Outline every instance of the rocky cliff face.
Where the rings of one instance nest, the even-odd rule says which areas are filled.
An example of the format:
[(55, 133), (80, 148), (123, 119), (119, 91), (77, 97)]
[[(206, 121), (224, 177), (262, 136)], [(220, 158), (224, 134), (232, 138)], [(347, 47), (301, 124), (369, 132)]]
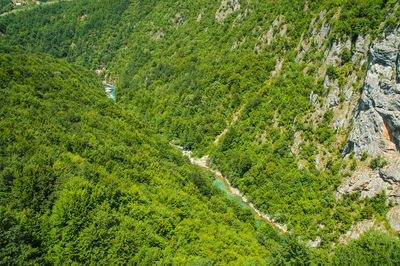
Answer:
[[(337, 132), (349, 130), (353, 124), (343, 155), (348, 155), (354, 151), (355, 155), (359, 157), (365, 152), (370, 156), (366, 162), (359, 163), (355, 171), (351, 170), (337, 191), (338, 198), (347, 193), (361, 192), (361, 198), (372, 197), (385, 190), (391, 201), (400, 203), (400, 57), (399, 53), (400, 37), (400, 29), (385, 32), (383, 38), (372, 39), (369, 34), (359, 34), (356, 39), (348, 38), (334, 39), (330, 42), (326, 41), (331, 35), (331, 20), (339, 18), (340, 10), (330, 20), (325, 9), (309, 24), (308, 37), (302, 36), (298, 47), (298, 51), (295, 61), (301, 63), (309, 62), (309, 52), (323, 55), (318, 63), (312, 63), (319, 68), (316, 72), (316, 78), (323, 81), (325, 92), (319, 95), (312, 91), (310, 97), (310, 103), (315, 107), (315, 111), (310, 117), (310, 121), (317, 123), (326, 112), (330, 111), (334, 115), (329, 125)], [(327, 163), (325, 153), (330, 153), (321, 145), (315, 143), (318, 153), (315, 157), (316, 169), (324, 169)], [(400, 228), (399, 208), (390, 211), (387, 218), (393, 228)], [(291, 152), (298, 157), (300, 153), (300, 145), (305, 141), (300, 132), (296, 132)], [(357, 225), (365, 230), (351, 229), (348, 234), (355, 238), (371, 228), (381, 229), (371, 221), (367, 226)], [(373, 169), (369, 165), (370, 161), (378, 156), (382, 156), (382, 160), (387, 161), (387, 165)], [(283, 24), (280, 19), (276, 19), (271, 27)], [(340, 71), (335, 75), (329, 75), (329, 68)], [(304, 160), (299, 160), (298, 167), (302, 169), (305, 165)], [(345, 169), (342, 169), (345, 177)], [(337, 141), (341, 141), (338, 136)]]
[(360, 156), (364, 151), (370, 155), (375, 156), (382, 154), (393, 157), (398, 157), (399, 153), (400, 137), (400, 71), (400, 59), (399, 55), (400, 31), (397, 30), (393, 32), (387, 32), (385, 38), (374, 43), (370, 49), (370, 60), (359, 104), (359, 108), (357, 116), (354, 122), (354, 127), (349, 138), (347, 148), (347, 152), (354, 150), (355, 154)]
[(386, 32), (384, 39), (375, 41), (371, 46), (369, 53), (369, 62), (360, 100), (357, 114), (354, 120), (354, 126), (350, 134), (348, 142), (344, 153), (349, 154), (352, 150), (357, 156), (361, 156), (365, 152), (374, 157), (381, 155), (389, 163), (386, 167), (377, 169), (374, 171), (365, 169), (355, 172), (351, 181), (347, 182), (339, 192), (345, 192), (362, 191), (362, 196), (373, 196), (381, 191), (385, 189), (392, 198), (399, 202), (400, 168), (400, 156), (399, 152), (400, 138), (400, 77), (399, 79), (400, 63), (399, 48), (400, 42), (400, 30)]
[[(400, 203), (400, 154), (399, 150), (400, 142), (400, 55), (399, 51), (400, 43), (400, 29), (392, 31), (387, 31), (383, 39), (377, 40), (370, 46), (369, 53), (369, 62), (357, 113), (354, 120), (354, 125), (349, 137), (344, 153), (348, 154), (353, 151), (357, 157), (366, 152), (372, 158), (380, 155), (387, 162), (386, 166), (371, 169), (367, 167), (361, 167), (339, 187), (338, 194), (352, 193), (357, 191), (361, 191), (361, 197), (371, 197), (384, 190), (392, 201)], [(399, 208), (394, 207), (388, 214), (388, 220), (394, 230), (398, 229), (400, 225), (400, 221), (398, 213)]]

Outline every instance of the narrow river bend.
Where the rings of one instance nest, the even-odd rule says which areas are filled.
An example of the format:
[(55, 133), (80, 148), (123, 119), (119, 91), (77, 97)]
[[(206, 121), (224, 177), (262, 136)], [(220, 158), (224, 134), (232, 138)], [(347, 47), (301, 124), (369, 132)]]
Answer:
[(222, 175), (220, 171), (212, 169), (208, 167), (206, 162), (209, 156), (205, 156), (201, 158), (195, 158), (190, 150), (186, 150), (179, 146), (172, 144), (171, 145), (178, 149), (186, 156), (190, 159), (191, 163), (195, 164), (206, 170), (211, 172), (215, 175), (216, 181), (213, 183), (221, 189), (227, 192), (231, 197), (239, 199), (242, 205), (250, 208), (255, 216), (256, 220), (259, 220), (270, 223), (272, 225), (281, 233), (286, 233), (287, 231), (286, 226), (281, 225), (272, 220), (268, 215), (264, 214), (257, 209), (247, 198), (242, 195), (240, 191), (236, 188), (232, 187), (228, 179)]
[[(182, 147), (171, 143), (171, 145), (181, 151), (183, 155), (187, 156), (190, 160), (190, 162), (199, 166), (204, 169), (213, 173), (215, 177), (214, 185), (215, 185), (227, 193), (227, 196), (231, 199), (235, 199), (239, 201), (244, 208), (250, 208), (255, 217), (256, 221), (261, 221), (266, 222), (270, 224), (276, 228), (280, 233), (286, 233), (287, 229), (285, 225), (281, 225), (277, 223), (267, 215), (261, 212), (245, 197), (242, 194), (237, 188), (232, 187), (228, 179), (222, 175), (221, 171), (212, 169), (207, 166), (208, 155), (201, 158), (195, 158), (190, 150), (186, 150)], [(104, 89), (108, 97), (114, 101), (115, 101), (114, 88), (110, 85), (104, 82)], [(234, 118), (230, 124), (231, 126), (237, 119), (240, 112), (239, 110), (238, 112), (234, 114)], [(214, 143), (217, 143), (220, 137), (226, 133), (228, 129), (225, 129), (217, 138)]]

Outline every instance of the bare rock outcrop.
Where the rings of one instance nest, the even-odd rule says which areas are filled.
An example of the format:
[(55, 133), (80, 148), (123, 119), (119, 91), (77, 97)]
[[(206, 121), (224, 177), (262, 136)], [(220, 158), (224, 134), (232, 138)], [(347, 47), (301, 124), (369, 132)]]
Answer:
[(221, 4), (215, 15), (215, 19), (220, 23), (224, 23), (223, 22), (227, 16), (236, 11), (240, 10), (241, 6), (239, 1), (237, 0), (222, 0)]
[(394, 231), (400, 231), (400, 205), (394, 207), (390, 210), (389, 210), (386, 216), (386, 218)]
[(196, 20), (198, 22), (200, 22), (202, 18), (202, 13), (199, 13), (199, 14)]
[(327, 22), (326, 17), (326, 10), (322, 10), (317, 18), (314, 18), (311, 22), (309, 26), (308, 32), (311, 37), (310, 40), (304, 39), (302, 35), (302, 37), (298, 49), (298, 53), (296, 57), (296, 62), (301, 62), (306, 54), (310, 49), (312, 45), (311, 39), (316, 43), (319, 49), (321, 49), (325, 41), (328, 37), (331, 31), (331, 25)]
[(344, 48), (346, 48), (349, 50), (351, 50), (351, 40), (349, 39), (346, 40), (348, 41), (342, 42), (335, 40), (332, 43), (328, 52), (328, 56), (326, 58), (325, 63), (326, 65), (330, 65), (337, 66), (341, 61), (341, 55)]
[(153, 32), (150, 33), (152, 41), (153, 40), (158, 40), (164, 38), (164, 34), (165, 35), (163, 31), (159, 30), (158, 31), (153, 33)]
[[(344, 155), (348, 154), (354, 150), (355, 156), (360, 156), (365, 152), (369, 154), (370, 158), (381, 156), (387, 163), (386, 167), (383, 165), (373, 170), (368, 168), (359, 169), (348, 179), (344, 181), (338, 190), (338, 194), (350, 193), (360, 191), (362, 197), (372, 197), (383, 190), (385, 190), (391, 201), (400, 203), (400, 154), (399, 150), (400, 140), (400, 81), (399, 77), (400, 65), (400, 56), (399, 52), (400, 44), (400, 29), (392, 31), (387, 31), (383, 39), (377, 40), (370, 46), (369, 53), (369, 62), (357, 113), (354, 119), (354, 125), (349, 137), (344, 151)], [(362, 53), (369, 44), (369, 37), (358, 38), (356, 45), (356, 52), (353, 56), (353, 60), (358, 60), (357, 55)]]
[(254, 49), (257, 53), (259, 53), (267, 46), (272, 44), (275, 39), (276, 35), (273, 33), (278, 31), (280, 36), (285, 36), (287, 31), (287, 25), (285, 24), (282, 25), (285, 16), (281, 15), (273, 21), (268, 30), (268, 31), (264, 32), (258, 39)]
[(354, 172), (352, 176), (343, 181), (341, 185), (338, 187), (337, 194), (339, 198), (342, 194), (358, 192), (361, 192), (361, 199), (368, 197), (372, 197), (379, 193), (383, 190), (388, 190), (390, 185), (390, 184), (384, 181), (381, 177), (378, 172), (373, 170), (369, 168), (361, 168)]
[[(328, 36), (329, 36), (331, 30), (331, 26), (326, 20), (326, 14), (327, 12), (328, 11), (324, 10), (320, 12), (318, 20), (314, 19), (311, 23), (310, 33), (314, 38), (314, 39), (320, 49), (323, 44), (325, 40), (326, 41)], [(321, 21), (321, 26), (319, 29), (315, 26), (313, 25), (316, 25), (318, 21)]]
[(358, 223), (352, 226), (351, 230), (340, 236), (339, 241), (337, 242), (348, 244), (351, 240), (356, 239), (357, 239), (363, 234), (368, 231), (372, 229), (375, 223), (375, 219), (371, 220), (365, 220)]
[(367, 53), (369, 49), (371, 43), (369, 35), (360, 34), (357, 38), (357, 39), (355, 43), (355, 47), (354, 52), (351, 59), (353, 63), (359, 63), (360, 66), (367, 62), (367, 56), (365, 56)]
[(400, 82), (399, 77), (400, 61), (399, 57), (400, 29), (393, 32), (387, 32), (385, 38), (374, 43), (370, 49), (370, 60), (364, 83), (357, 116), (354, 122), (354, 127), (350, 135), (346, 148), (346, 154), (353, 150), (359, 157), (364, 151), (373, 156), (376, 156), (383, 153), (392, 157), (399, 157), (400, 133)]

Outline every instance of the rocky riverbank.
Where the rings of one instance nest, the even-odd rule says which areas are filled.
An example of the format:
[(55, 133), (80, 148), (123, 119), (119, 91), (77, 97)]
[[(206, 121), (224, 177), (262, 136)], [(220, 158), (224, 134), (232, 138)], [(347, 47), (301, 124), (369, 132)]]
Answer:
[(202, 158), (198, 158), (194, 157), (192, 151), (186, 150), (182, 147), (172, 144), (176, 148), (180, 150), (183, 154), (188, 157), (191, 163), (195, 164), (213, 173), (215, 177), (223, 181), (226, 185), (228, 192), (234, 196), (239, 198), (243, 202), (252, 210), (257, 218), (264, 221), (269, 223), (279, 230), (282, 233), (286, 233), (287, 229), (285, 225), (282, 225), (277, 223), (267, 215), (263, 213), (256, 208), (253, 203), (252, 203), (244, 196), (242, 194), (238, 189), (233, 187), (230, 183), (228, 179), (224, 176), (222, 174), (219, 170), (212, 169), (207, 166), (207, 162), (208, 156), (203, 156)]

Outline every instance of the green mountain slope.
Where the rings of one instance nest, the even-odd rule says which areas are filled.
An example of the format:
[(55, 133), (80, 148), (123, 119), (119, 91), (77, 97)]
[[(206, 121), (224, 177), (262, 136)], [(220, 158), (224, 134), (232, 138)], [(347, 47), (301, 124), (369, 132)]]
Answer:
[[(1, 141), (0, 188), (1, 264), (17, 263), (64, 264), (89, 262), (94, 263), (137, 263), (142, 264), (191, 263), (261, 263), (267, 261), (270, 252), (257, 241), (254, 220), (251, 215), (213, 186), (210, 177), (200, 169), (191, 165), (167, 142), (148, 130), (128, 112), (123, 110), (106, 98), (101, 85), (92, 72), (45, 55), (28, 56), (12, 49), (2, 47), (0, 51), (1, 103)], [(260, 233), (258, 237), (271, 238), (275, 233)], [(270, 227), (266, 225), (258, 228), (264, 231)]]
[[(368, 48), (372, 42), (398, 26), (400, 14), (397, 1), (372, 0), (364, 1), (322, 1), (288, 0), (242, 1), (231, 0), (211, 1), (98, 1), (81, 0), (61, 3), (4, 16), (0, 20), (2, 42), (12, 45), (20, 45), (29, 52), (48, 53), (97, 71), (101, 79), (116, 85), (117, 111), (134, 115), (143, 126), (192, 151), (199, 156), (208, 155), (209, 164), (219, 170), (260, 210), (288, 227), (289, 231), (302, 241), (315, 240), (322, 249), (322, 261), (326, 262), (328, 251), (337, 249), (332, 244), (345, 243), (343, 236), (359, 223), (368, 219), (396, 237), (400, 236), (391, 229), (385, 217), (392, 204), (385, 193), (378, 193), (372, 198), (360, 198), (359, 192), (338, 197), (336, 192), (343, 181), (361, 168), (370, 168), (369, 163), (350, 154), (344, 159), (342, 153), (351, 130), (368, 64)], [(395, 240), (372, 233), (340, 251), (336, 262), (341, 265), (353, 249), (355, 259), (369, 249), (368, 239), (373, 239), (384, 245), (398, 245)], [(179, 157), (163, 140), (149, 145), (157, 150), (157, 157), (145, 158), (142, 163), (163, 161), (158, 156), (167, 150)], [(210, 191), (211, 187), (198, 188), (203, 197)], [(82, 140), (79, 137), (69, 141), (73, 144)], [(114, 173), (117, 177), (126, 175), (122, 171)], [(112, 135), (119, 140), (119, 133), (117, 129)], [(98, 163), (107, 165), (109, 157)], [(128, 151), (121, 149), (118, 154), (125, 155)], [(267, 253), (277, 249), (269, 245)], [(139, 176), (147, 167), (136, 171)], [(153, 178), (155, 174), (151, 172), (148, 178)]]

